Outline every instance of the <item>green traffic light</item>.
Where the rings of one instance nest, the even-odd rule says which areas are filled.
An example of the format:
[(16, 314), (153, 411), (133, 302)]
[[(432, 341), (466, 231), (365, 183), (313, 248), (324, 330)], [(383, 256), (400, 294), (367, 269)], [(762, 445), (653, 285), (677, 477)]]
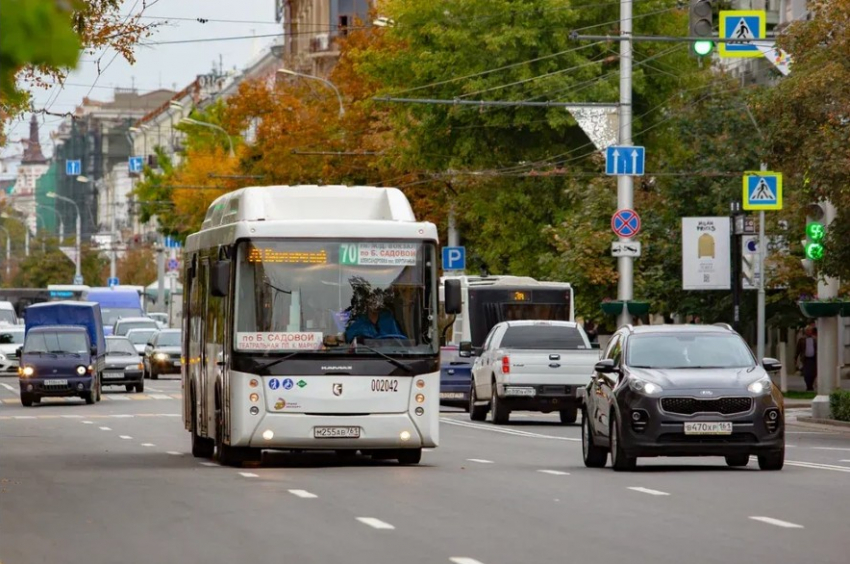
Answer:
[(815, 242), (819, 242), (823, 240), (825, 236), (825, 229), (823, 225), (819, 223), (815, 222), (807, 223), (806, 229), (806, 233), (808, 238)]
[(693, 50), (697, 55), (701, 56), (705, 56), (711, 53), (714, 47), (713, 41), (707, 40), (702, 40), (700, 41), (695, 41), (693, 44)]
[(815, 261), (822, 260), (824, 255), (824, 248), (822, 244), (818, 243), (810, 243), (805, 246), (805, 254), (808, 259)]

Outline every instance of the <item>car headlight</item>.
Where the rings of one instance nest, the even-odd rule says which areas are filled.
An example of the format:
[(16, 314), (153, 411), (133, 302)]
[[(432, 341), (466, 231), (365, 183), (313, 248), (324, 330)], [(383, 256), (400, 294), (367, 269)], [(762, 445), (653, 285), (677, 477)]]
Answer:
[(747, 388), (749, 392), (757, 394), (770, 393), (772, 389), (772, 381), (769, 376), (764, 376), (758, 380), (749, 384)]
[(168, 360), (169, 356), (168, 354), (164, 353), (156, 353), (154, 356), (155, 359), (161, 361)]
[(659, 393), (663, 391), (662, 387), (655, 383), (638, 378), (632, 377), (627, 381), (630, 389), (641, 394), (652, 395)]
[(6, 356), (4, 354), (0, 353), (0, 361), (4, 361), (6, 360)]
[(31, 366), (27, 366), (22, 369), (22, 375), (26, 377), (30, 377), (30, 376), (34, 375), (35, 372), (33, 367)]
[(78, 366), (76, 369), (76, 373), (81, 376), (85, 374), (87, 372), (87, 368), (84, 366)]

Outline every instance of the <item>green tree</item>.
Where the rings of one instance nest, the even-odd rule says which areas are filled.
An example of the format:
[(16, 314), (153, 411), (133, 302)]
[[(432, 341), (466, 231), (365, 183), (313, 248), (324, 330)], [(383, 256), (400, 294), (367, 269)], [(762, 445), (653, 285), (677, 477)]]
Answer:
[[(33, 250), (30, 255), (20, 262), (20, 266), (12, 282), (12, 287), (44, 288), (49, 284), (71, 284), (75, 271), (75, 265), (66, 255), (59, 250), (54, 239), (46, 248), (46, 252), (41, 252), (40, 248)], [(107, 261), (100, 253), (84, 246), (82, 253), (81, 273), (87, 285), (92, 286), (104, 286), (106, 281), (102, 274)]]

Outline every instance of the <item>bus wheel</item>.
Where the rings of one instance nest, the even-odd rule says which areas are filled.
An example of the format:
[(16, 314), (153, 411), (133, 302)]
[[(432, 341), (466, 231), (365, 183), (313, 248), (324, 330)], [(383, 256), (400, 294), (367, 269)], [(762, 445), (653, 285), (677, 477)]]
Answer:
[(216, 431), (215, 448), (216, 458), (221, 465), (238, 467), (247, 462), (261, 462), (262, 458), (262, 449), (242, 447), (233, 447), (223, 443), (224, 427), (221, 409), (216, 409)]
[(418, 464), (421, 460), (422, 455), (422, 451), (421, 447), (416, 449), (403, 449), (399, 451), (398, 456), (398, 460), (401, 465), (414, 465)]
[(193, 395), (192, 400), (192, 421), (191, 425), (192, 445), (192, 455), (197, 458), (212, 458), (215, 452), (216, 442), (212, 439), (206, 437), (202, 437), (198, 434), (197, 415), (197, 409), (195, 405), (195, 399)]

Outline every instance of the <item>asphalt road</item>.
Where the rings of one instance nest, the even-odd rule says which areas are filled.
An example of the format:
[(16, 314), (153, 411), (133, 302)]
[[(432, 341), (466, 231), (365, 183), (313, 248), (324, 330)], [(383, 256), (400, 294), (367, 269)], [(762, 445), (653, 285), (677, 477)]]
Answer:
[(846, 564), (850, 553), (850, 433), (826, 428), (792, 425), (788, 436), (787, 467), (781, 472), (760, 472), (754, 462), (746, 469), (727, 469), (721, 459), (641, 459), (637, 472), (624, 474), (582, 467), (578, 426), (561, 427), (549, 416), (517, 416), (504, 428), (470, 422), (465, 414), (444, 412), (440, 448), (426, 452), (419, 467), (404, 467), (363, 458), (345, 464), (332, 454), (294, 455), (272, 452), (259, 466), (233, 470), (195, 459), (188, 453), (189, 437), (181, 428), (179, 380), (150, 381), (144, 394), (108, 393), (104, 402), (90, 407), (79, 401), (50, 403), (26, 410), (17, 403), (14, 378), (0, 378), (0, 563), (5, 564), (87, 564), (263, 562), (372, 564), (425, 563), (485, 564), (556, 563), (704, 564), (748, 562)]

